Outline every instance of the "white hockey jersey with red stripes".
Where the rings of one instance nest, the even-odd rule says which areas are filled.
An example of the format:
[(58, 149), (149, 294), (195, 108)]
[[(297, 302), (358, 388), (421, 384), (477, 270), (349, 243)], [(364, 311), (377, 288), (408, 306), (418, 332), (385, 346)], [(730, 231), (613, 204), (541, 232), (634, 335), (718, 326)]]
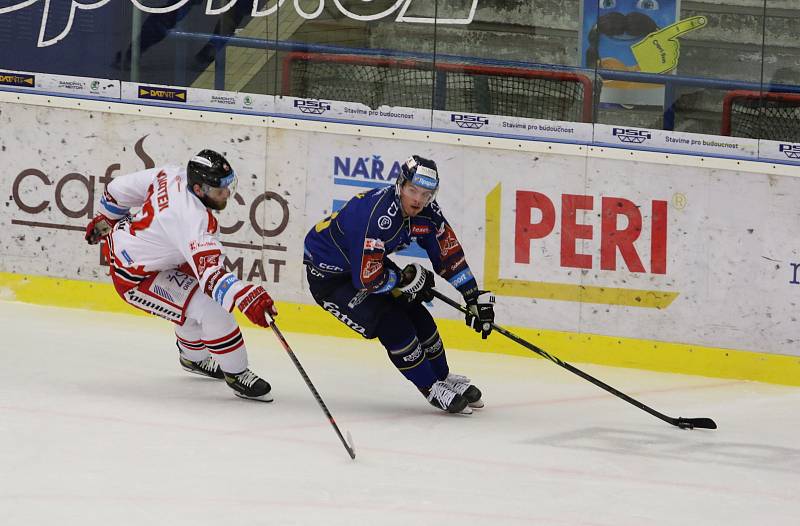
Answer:
[[(236, 301), (251, 286), (242, 282), (233, 274), (225, 271), (223, 265), (223, 248), (219, 238), (218, 222), (211, 212), (187, 187), (186, 168), (175, 165), (168, 165), (117, 177), (109, 184), (100, 202), (100, 212), (112, 219), (120, 220), (108, 237), (109, 258), (119, 278), (130, 279), (132, 287), (146, 276), (156, 272), (176, 268), (186, 263), (199, 281), (200, 289), (230, 312)], [(129, 209), (141, 207), (138, 212), (130, 216)]]

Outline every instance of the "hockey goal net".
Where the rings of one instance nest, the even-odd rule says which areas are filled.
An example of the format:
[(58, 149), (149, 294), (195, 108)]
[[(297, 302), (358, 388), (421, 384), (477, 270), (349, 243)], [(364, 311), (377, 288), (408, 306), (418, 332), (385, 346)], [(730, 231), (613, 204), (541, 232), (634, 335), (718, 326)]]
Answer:
[(738, 90), (729, 92), (725, 96), (723, 104), (723, 117), (721, 133), (724, 135), (800, 143), (800, 94), (792, 93), (766, 92)]
[(362, 103), (374, 109), (382, 105), (441, 110), (578, 122), (592, 122), (593, 82), (586, 76), (578, 73), (526, 68), (467, 64), (448, 62), (426, 62), (421, 60), (304, 52), (287, 53), (283, 61), (282, 95), (302, 98), (323, 99)]

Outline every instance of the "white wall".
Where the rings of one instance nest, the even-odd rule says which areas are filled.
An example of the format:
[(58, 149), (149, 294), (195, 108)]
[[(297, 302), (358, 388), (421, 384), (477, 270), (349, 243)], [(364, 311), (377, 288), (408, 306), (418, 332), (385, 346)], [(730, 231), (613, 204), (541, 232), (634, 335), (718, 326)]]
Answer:
[[(393, 166), (413, 153), (436, 159), (442, 176), (439, 202), (465, 246), (469, 262), (481, 282), (488, 280), (498, 296), (498, 316), (508, 325), (612, 335), (799, 356), (795, 307), (800, 289), (794, 265), (800, 262), (793, 235), (800, 213), (800, 181), (797, 167), (609, 149), (408, 131), (159, 108), (140, 109), (122, 104), (60, 101), (39, 96), (0, 95), (0, 162), (6, 205), (0, 208), (0, 271), (88, 280), (106, 280), (97, 249), (85, 246), (82, 232), (107, 179), (154, 164), (182, 162), (205, 146), (224, 152), (240, 176), (239, 199), (219, 216), (222, 226), (234, 231), (224, 237), (230, 261), (241, 265), (243, 278), (263, 281), (282, 300), (311, 303), (303, 284), (302, 241), (306, 231), (331, 210), (335, 200), (344, 200), (390, 174)], [(614, 243), (630, 228), (628, 241), (627, 263)], [(453, 311), (437, 306), (435, 315), (450, 317)]]

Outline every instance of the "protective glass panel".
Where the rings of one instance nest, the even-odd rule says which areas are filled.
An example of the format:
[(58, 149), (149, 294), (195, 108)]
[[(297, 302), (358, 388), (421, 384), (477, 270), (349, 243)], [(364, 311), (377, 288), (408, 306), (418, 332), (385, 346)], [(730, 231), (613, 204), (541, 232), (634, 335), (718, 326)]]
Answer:
[[(246, 111), (283, 112), (305, 117), (372, 121), (416, 127), (449, 127), (463, 133), (516, 133), (527, 125), (518, 119), (574, 122), (797, 142), (800, 53), (799, 5), (793, 0), (501, 0), (66, 0), (62, 2), (0, 0), (0, 68), (7, 74), (1, 84), (15, 88), (30, 88), (39, 73), (96, 79), (85, 85), (57, 77), (46, 85), (54, 91), (108, 97), (101, 79), (132, 81), (150, 85), (225, 91), (196, 97), (193, 103)], [(142, 101), (185, 103), (187, 94), (157, 90), (139, 97)], [(273, 107), (257, 96), (291, 96), (291, 108)], [(345, 111), (318, 101), (352, 102)], [(247, 101), (234, 103), (230, 93), (247, 95)]]

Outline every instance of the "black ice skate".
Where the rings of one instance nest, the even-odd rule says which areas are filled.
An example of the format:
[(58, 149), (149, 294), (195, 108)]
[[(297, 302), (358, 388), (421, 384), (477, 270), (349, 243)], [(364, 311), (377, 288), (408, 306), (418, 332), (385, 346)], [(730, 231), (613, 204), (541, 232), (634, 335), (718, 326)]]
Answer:
[(451, 386), (454, 391), (463, 396), (467, 401), (470, 408), (483, 408), (485, 403), (481, 400), (482, 396), (482, 392), (475, 386), (470, 384), (471, 380), (467, 377), (462, 375), (458, 375), (450, 373), (444, 381)]
[(194, 362), (188, 359), (183, 353), (179, 353), (179, 360), (180, 364), (185, 371), (204, 376), (216, 379), (224, 379), (224, 374), (217, 362), (210, 356), (199, 362)]
[(258, 376), (249, 369), (245, 369), (243, 372), (235, 374), (224, 373), (225, 378), (227, 385), (233, 389), (236, 396), (241, 398), (261, 401), (270, 403), (273, 399), (270, 393), (271, 387), (269, 383)]
[(431, 387), (426, 397), (429, 403), (435, 407), (451, 413), (471, 414), (472, 410), (468, 405), (467, 399), (457, 392), (447, 383), (443, 381), (436, 381)]

